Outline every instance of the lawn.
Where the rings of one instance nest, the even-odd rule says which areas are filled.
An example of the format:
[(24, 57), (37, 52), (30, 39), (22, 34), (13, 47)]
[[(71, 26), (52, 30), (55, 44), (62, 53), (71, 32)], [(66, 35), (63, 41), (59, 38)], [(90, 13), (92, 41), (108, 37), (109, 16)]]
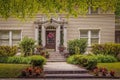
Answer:
[(116, 76), (119, 76), (120, 78), (120, 62), (115, 62), (117, 63), (100, 63), (99, 62), (98, 67), (103, 67), (108, 69), (109, 70), (114, 70), (116, 74)]
[(23, 69), (24, 69), (29, 66), (31, 65), (25, 64), (0, 64), (0, 77), (4, 77), (11, 78), (18, 77)]

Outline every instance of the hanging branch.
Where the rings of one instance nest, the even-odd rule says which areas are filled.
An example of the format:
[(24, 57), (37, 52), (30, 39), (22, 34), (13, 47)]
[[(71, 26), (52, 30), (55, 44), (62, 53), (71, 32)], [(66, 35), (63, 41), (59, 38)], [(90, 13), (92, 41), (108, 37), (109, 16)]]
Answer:
[(0, 17), (2, 17), (6, 19), (10, 17), (14, 17), (22, 19), (25, 19), (27, 17), (32, 17), (36, 15), (38, 13), (49, 15), (50, 15), (50, 13), (56, 14), (58, 13), (67, 14), (71, 16), (72, 14), (72, 16), (85, 15), (88, 13), (88, 8), (89, 6), (95, 8), (93, 9), (97, 9), (98, 7), (104, 12), (108, 11), (108, 10), (112, 12), (116, 11), (116, 14), (120, 14), (120, 10), (118, 9), (120, 9), (119, 4), (120, 4), (120, 0), (0, 0)]

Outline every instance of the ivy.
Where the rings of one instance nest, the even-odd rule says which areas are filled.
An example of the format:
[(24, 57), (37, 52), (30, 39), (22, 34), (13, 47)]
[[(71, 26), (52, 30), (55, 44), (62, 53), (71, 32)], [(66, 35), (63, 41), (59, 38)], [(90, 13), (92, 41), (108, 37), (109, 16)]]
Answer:
[(98, 7), (104, 12), (108, 11), (108, 10), (112, 12), (114, 12), (118, 15), (120, 15), (120, 11), (119, 8), (120, 10), (119, 3), (120, 5), (120, 0), (0, 0), (0, 16), (3, 18), (8, 19), (10, 17), (14, 17), (22, 19), (24, 19), (28, 17), (34, 17), (37, 13), (49, 15), (52, 13), (55, 14), (60, 13), (64, 14), (68, 14), (69, 16), (73, 15), (71, 16), (86, 15), (88, 12), (88, 8), (89, 6), (95, 8), (93, 9), (97, 9)]

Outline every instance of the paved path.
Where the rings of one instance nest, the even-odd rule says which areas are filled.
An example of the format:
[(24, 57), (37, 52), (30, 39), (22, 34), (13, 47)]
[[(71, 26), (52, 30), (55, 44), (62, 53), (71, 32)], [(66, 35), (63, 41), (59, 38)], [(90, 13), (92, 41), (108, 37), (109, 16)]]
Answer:
[(47, 70), (52, 71), (66, 71), (73, 70), (74, 71), (75, 70), (86, 71), (86, 69), (81, 68), (75, 65), (69, 64), (65, 62), (47, 62), (47, 63), (44, 67), (45, 72), (46, 70), (49, 71)]

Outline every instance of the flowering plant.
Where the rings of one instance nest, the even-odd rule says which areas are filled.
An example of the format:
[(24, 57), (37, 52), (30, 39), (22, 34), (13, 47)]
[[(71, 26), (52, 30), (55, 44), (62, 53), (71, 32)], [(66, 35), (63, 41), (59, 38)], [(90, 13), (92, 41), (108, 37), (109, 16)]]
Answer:
[(54, 33), (51, 33), (51, 32), (46, 36), (49, 38), (53, 38), (54, 37)]
[(115, 76), (115, 72), (111, 70), (110, 73), (110, 74), (113, 78)]

